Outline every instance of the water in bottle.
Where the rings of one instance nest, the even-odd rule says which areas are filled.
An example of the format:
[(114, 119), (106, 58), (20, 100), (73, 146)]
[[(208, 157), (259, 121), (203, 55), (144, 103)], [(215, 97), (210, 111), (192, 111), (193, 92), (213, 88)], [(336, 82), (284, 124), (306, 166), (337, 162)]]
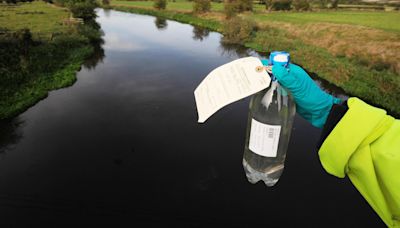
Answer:
[(295, 113), (295, 103), (291, 95), (272, 76), (273, 80), (269, 88), (259, 92), (252, 97), (250, 103), (244, 154), (243, 159), (243, 165), (248, 181), (252, 183), (256, 183), (261, 180), (268, 186), (274, 186), (279, 179), (283, 171), (285, 159)]

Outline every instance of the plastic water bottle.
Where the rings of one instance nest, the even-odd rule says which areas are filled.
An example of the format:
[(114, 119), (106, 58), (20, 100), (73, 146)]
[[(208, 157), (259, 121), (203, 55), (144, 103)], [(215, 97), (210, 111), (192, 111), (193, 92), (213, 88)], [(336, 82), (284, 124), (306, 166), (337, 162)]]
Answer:
[(254, 184), (261, 180), (268, 186), (272, 186), (276, 184), (283, 172), (285, 159), (295, 113), (295, 103), (292, 97), (279, 83), (271, 74), (272, 81), (270, 87), (264, 90), (259, 92), (252, 97), (250, 103), (245, 146), (243, 161), (243, 165), (248, 181)]

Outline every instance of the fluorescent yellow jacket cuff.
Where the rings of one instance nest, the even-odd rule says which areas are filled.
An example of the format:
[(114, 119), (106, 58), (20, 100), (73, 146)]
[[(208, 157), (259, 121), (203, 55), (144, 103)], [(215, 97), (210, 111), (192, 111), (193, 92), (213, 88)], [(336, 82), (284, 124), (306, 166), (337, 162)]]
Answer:
[(386, 114), (386, 111), (369, 105), (357, 98), (350, 98), (347, 102), (349, 109), (323, 143), (319, 151), (320, 160), (322, 165), (327, 172), (343, 179), (347, 174), (354, 185), (383, 220), (390, 227), (400, 227), (400, 121)]

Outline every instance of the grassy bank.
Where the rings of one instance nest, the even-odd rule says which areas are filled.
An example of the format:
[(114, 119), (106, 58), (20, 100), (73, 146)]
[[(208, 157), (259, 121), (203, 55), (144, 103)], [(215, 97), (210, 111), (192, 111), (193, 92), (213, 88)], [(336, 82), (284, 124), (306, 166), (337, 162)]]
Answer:
[(91, 55), (94, 50), (93, 45), (90, 41), (79, 29), (81, 25), (75, 20), (70, 18), (70, 12), (66, 9), (38, 1), (30, 3), (26, 3), (14, 5), (0, 5), (0, 26), (1, 30), (0, 37), (0, 119), (10, 118), (22, 112), (40, 100), (47, 96), (49, 91), (67, 86), (72, 85), (76, 79), (76, 72), (87, 57)]
[[(360, 97), (368, 102), (386, 109), (393, 115), (400, 116), (400, 78), (397, 67), (400, 60), (400, 38), (398, 25), (391, 21), (399, 17), (398, 13), (388, 13), (387, 19), (384, 12), (360, 12), (351, 20), (346, 20), (350, 15), (345, 13), (342, 18), (334, 17), (339, 12), (314, 13), (303, 13), (306, 17), (300, 17), (301, 13), (280, 13), (262, 14), (257, 12), (252, 14), (242, 14), (241, 18), (250, 18), (258, 24), (258, 31), (243, 44), (257, 51), (266, 52), (273, 50), (286, 50), (291, 52), (294, 61), (313, 73), (344, 89), (349, 95)], [(135, 13), (151, 15), (205, 27), (215, 31), (223, 32), (224, 17), (219, 8), (207, 14), (197, 15), (187, 12), (172, 10), (159, 11), (151, 9), (148, 5), (144, 7), (142, 2), (130, 2), (129, 6), (120, 4), (119, 1), (114, 1), (111, 6), (117, 10)], [(391, 22), (381, 25), (367, 22), (364, 17), (368, 15), (378, 18), (385, 17), (384, 21)], [(289, 16), (284, 20), (279, 19), (285, 15)], [(364, 26), (363, 23), (369, 25), (369, 27)], [(152, 2), (146, 2), (146, 4), (152, 4)]]

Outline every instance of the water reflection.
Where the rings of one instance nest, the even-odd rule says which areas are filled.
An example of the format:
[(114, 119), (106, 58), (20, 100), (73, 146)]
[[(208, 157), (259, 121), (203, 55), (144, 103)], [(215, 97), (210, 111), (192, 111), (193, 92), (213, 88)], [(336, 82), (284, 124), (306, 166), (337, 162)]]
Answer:
[(101, 37), (98, 39), (94, 40), (91, 42), (92, 46), (94, 49), (94, 51), (90, 57), (86, 59), (84, 63), (84, 67), (90, 70), (93, 70), (98, 63), (102, 62), (105, 56), (103, 46), (104, 42), (104, 32), (101, 27), (100, 23), (94, 20), (92, 20), (88, 23), (90, 23), (92, 27), (97, 29), (101, 33)]
[(106, 18), (109, 18), (111, 14), (111, 11), (113, 10), (107, 9), (103, 9), (104, 15)]
[(191, 37), (195, 40), (203, 41), (203, 39), (207, 38), (209, 35), (210, 31), (208, 29), (196, 26), (194, 26), (193, 29), (193, 37)]
[(221, 54), (221, 56), (232, 57), (240, 57), (238, 58), (246, 57), (251, 55), (253, 56), (255, 52), (252, 50), (241, 45), (235, 44), (230, 44), (222, 41), (222, 38), (220, 41), (220, 45), (218, 49)]
[(105, 53), (103, 48), (104, 40), (103, 38), (97, 42), (93, 44), (94, 51), (90, 57), (86, 59), (83, 65), (86, 69), (91, 70), (95, 69), (96, 65), (103, 62), (103, 60), (105, 57)]
[(156, 17), (158, 18), (155, 18), (154, 22), (156, 27), (157, 27), (158, 30), (165, 30), (167, 28), (168, 24), (166, 20), (162, 18)]
[[(160, 32), (154, 25), (154, 17), (111, 11), (108, 17), (99, 9), (99, 21), (105, 32), (104, 61), (92, 70), (81, 69), (76, 83), (70, 87), (51, 92), (48, 97), (21, 115), (2, 135), (4, 144), (9, 145), (6, 159), (0, 159), (0, 213), (4, 227), (25, 227), (34, 224), (63, 223), (67, 220), (71, 223), (85, 222), (95, 225), (154, 227), (164, 226), (205, 227), (322, 226), (327, 220), (336, 222), (331, 226), (367, 226), (380, 221), (351, 184), (344, 185), (324, 172), (320, 165), (314, 146), (320, 132), (298, 116), (293, 129), (284, 176), (276, 188), (267, 189), (262, 184), (252, 185), (248, 184), (241, 165), (248, 107), (248, 99), (237, 102), (219, 111), (204, 125), (198, 125), (193, 91), (208, 72), (218, 66), (237, 58), (249, 55), (258, 56), (254, 51), (238, 46), (220, 44), (221, 34), (211, 32), (202, 42), (193, 39), (193, 27), (168, 20), (168, 28)], [(18, 119), (24, 120), (25, 124), (18, 124)], [(339, 210), (341, 219), (337, 219)]]
[(20, 118), (16, 117), (18, 118), (2, 120), (0, 122), (0, 153), (3, 153), (9, 150), (13, 149), (14, 146), (22, 139), (23, 135), (22, 130), (22, 126), (24, 125), (24, 121), (20, 120)]

